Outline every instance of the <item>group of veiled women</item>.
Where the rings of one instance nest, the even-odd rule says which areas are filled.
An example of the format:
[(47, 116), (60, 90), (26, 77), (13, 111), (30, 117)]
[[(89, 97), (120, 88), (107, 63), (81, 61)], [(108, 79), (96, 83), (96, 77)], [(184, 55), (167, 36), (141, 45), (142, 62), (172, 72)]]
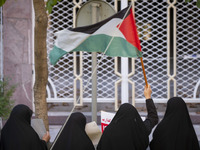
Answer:
[[(135, 107), (128, 103), (122, 104), (109, 125), (105, 129), (96, 148), (98, 150), (146, 150), (148, 147), (152, 150), (200, 150), (198, 140), (190, 118), (186, 104), (182, 98), (178, 97), (174, 97), (168, 100), (167, 107), (164, 117), (156, 127), (158, 121), (158, 117), (156, 109), (152, 99), (151, 98), (151, 88), (145, 86), (144, 95), (146, 99), (147, 116), (144, 122)], [(41, 140), (30, 124), (32, 112), (26, 105), (17, 105), (12, 111), (8, 120), (2, 130), (0, 146), (1, 150), (47, 150), (47, 143), (50, 137), (48, 133)], [(86, 118), (81, 112), (76, 112), (72, 113), (67, 123), (64, 127), (61, 133), (51, 148), (51, 150), (95, 150), (93, 143), (85, 132)], [(154, 126), (156, 126), (153, 135), (152, 141), (149, 142), (149, 136)]]

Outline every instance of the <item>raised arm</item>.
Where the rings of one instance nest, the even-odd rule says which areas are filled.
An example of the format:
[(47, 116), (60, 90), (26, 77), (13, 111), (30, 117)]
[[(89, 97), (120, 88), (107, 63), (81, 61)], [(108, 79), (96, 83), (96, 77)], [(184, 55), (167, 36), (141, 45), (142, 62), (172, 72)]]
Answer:
[(150, 134), (152, 129), (158, 122), (158, 117), (157, 113), (156, 108), (152, 99), (151, 96), (152, 91), (150, 85), (146, 86), (145, 85), (144, 91), (144, 95), (146, 99), (146, 102), (147, 114), (148, 112), (146, 120), (145, 119), (144, 123), (147, 129), (148, 133), (149, 134)]

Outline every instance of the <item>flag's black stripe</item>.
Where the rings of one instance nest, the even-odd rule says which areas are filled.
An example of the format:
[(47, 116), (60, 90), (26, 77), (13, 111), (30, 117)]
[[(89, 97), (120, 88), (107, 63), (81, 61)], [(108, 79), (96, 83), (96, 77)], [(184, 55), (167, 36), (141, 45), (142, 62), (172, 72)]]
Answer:
[[(124, 17), (124, 16), (129, 8), (129, 6), (127, 7), (126, 8), (122, 10), (110, 17), (104, 20), (94, 24), (86, 26), (74, 28), (71, 28), (69, 29), (70, 31), (79, 32), (90, 34), (94, 33), (94, 32), (100, 28), (102, 26), (114, 18), (118, 18), (123, 19)], [(126, 18), (130, 13), (130, 11), (128, 12)]]

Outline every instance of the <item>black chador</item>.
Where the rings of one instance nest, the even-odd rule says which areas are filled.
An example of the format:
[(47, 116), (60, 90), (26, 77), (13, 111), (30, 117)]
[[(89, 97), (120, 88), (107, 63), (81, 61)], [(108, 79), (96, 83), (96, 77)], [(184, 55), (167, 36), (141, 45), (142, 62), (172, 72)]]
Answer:
[(35, 131), (31, 126), (30, 123), (32, 114), (32, 110), (28, 107), (24, 105), (21, 104), (14, 107), (9, 118), (3, 128), (1, 134), (1, 150), (47, 150), (47, 146), (45, 141), (40, 139), (38, 135)]
[(99, 143), (97, 147), (97, 150), (145, 150), (148, 146), (149, 142), (148, 135), (150, 134), (151, 130), (155, 125), (158, 121), (158, 118), (156, 110), (153, 102), (152, 99), (147, 99), (149, 100), (146, 100), (148, 115), (146, 120), (144, 122), (141, 118), (141, 117), (135, 107), (134, 107), (130, 104), (126, 103), (121, 105), (119, 109), (111, 122), (105, 129), (103, 133)]
[(86, 118), (83, 114), (79, 112), (74, 112), (76, 113), (72, 113), (68, 121), (64, 127), (61, 133), (58, 138), (55, 142), (54, 145), (50, 148), (53, 150), (94, 150), (94, 147), (92, 142), (89, 138), (85, 131), (86, 119)]
[(151, 150), (200, 150), (198, 140), (190, 118), (188, 110), (186, 104), (182, 98), (178, 97), (174, 97), (174, 98), (169, 99), (164, 117), (160, 123), (158, 125), (155, 130), (153, 134), (153, 140), (151, 141), (150, 146)]

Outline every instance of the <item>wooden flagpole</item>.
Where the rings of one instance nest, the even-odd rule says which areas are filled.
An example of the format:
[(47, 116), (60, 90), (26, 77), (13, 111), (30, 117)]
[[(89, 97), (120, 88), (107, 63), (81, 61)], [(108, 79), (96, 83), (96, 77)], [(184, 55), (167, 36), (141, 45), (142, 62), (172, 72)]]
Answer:
[(143, 71), (143, 73), (145, 81), (146, 86), (148, 86), (148, 84), (147, 80), (144, 66), (143, 62), (143, 58), (141, 56), (140, 58)]

